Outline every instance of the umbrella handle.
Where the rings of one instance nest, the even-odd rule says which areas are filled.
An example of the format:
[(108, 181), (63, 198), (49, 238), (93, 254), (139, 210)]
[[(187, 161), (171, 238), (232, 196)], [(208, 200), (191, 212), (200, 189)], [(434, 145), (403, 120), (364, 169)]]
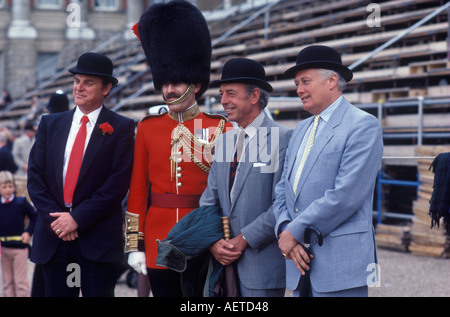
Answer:
[(304, 236), (304, 242), (309, 246), (311, 242), (311, 233), (313, 233), (313, 232), (317, 235), (318, 239), (318, 244), (320, 247), (323, 243), (323, 238), (321, 233), (319, 229), (312, 225), (310, 225), (305, 229)]
[(229, 217), (222, 217), (222, 226), (223, 224), (224, 237), (225, 241), (229, 241), (231, 235), (230, 234), (230, 230)]

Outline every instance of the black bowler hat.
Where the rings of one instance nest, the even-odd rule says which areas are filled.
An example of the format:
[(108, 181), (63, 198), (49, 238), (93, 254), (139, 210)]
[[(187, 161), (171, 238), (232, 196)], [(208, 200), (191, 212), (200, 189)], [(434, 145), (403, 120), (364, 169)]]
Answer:
[(118, 80), (113, 76), (113, 64), (111, 60), (107, 56), (92, 52), (88, 52), (81, 55), (78, 60), (76, 67), (68, 70), (73, 74), (80, 74), (94, 76), (104, 78), (110, 81), (114, 85), (118, 84)]
[(48, 111), (51, 113), (63, 112), (69, 110), (69, 100), (67, 96), (62, 90), (57, 91), (51, 95), (47, 106)]
[(259, 87), (263, 89), (268, 92), (272, 92), (273, 88), (266, 80), (265, 71), (262, 65), (258, 62), (250, 59), (242, 58), (235, 58), (226, 62), (223, 68), (222, 73), (221, 80), (216, 80), (211, 83), (211, 87), (217, 87), (224, 83), (244, 83), (254, 85)]
[(307, 47), (300, 51), (297, 57), (296, 64), (295, 66), (288, 69), (285, 74), (289, 76), (294, 77), (297, 72), (301, 70), (316, 68), (329, 69), (337, 72), (348, 82), (353, 78), (353, 74), (351, 70), (342, 64), (341, 58), (337, 51), (330, 47), (321, 45), (314, 45)]

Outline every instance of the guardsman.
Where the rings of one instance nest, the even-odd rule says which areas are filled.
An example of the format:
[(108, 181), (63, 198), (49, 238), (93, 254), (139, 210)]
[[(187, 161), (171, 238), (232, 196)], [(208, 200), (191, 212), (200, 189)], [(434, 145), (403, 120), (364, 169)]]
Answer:
[(182, 296), (179, 272), (156, 266), (156, 261), (158, 241), (165, 239), (171, 228), (185, 215), (199, 206), (199, 199), (206, 186), (215, 141), (220, 134), (233, 127), (223, 116), (205, 114), (199, 110), (198, 101), (209, 86), (211, 51), (211, 43), (209, 31), (204, 17), (196, 7), (188, 2), (176, 0), (166, 3), (156, 3), (149, 7), (140, 18), (137, 29), (137, 33), (151, 68), (155, 89), (162, 92), (163, 98), (169, 109), (168, 113), (147, 116), (138, 124), (135, 145), (134, 163), (126, 216), (127, 225), (126, 242), (126, 252), (130, 252), (128, 262), (137, 272), (147, 274), (154, 297), (169, 297)]

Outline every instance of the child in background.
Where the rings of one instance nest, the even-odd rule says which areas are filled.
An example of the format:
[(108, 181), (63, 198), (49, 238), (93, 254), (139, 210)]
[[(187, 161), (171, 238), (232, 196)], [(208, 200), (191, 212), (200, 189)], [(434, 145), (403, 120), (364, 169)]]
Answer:
[[(0, 194), (1, 198), (0, 207), (0, 231), (1, 253), (1, 261), (3, 285), (3, 297), (30, 297), (30, 290), (27, 275), (27, 271), (29, 252), (29, 242), (34, 229), (37, 213), (25, 197), (19, 197), (15, 196), (15, 186), (13, 174), (7, 171), (0, 171)], [(24, 229), (26, 215), (29, 219), (29, 225)]]

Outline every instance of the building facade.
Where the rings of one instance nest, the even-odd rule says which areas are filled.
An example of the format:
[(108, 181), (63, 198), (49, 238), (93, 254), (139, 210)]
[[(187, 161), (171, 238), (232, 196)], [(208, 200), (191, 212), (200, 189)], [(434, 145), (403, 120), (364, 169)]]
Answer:
[[(112, 36), (122, 33), (125, 40), (132, 38), (131, 26), (135, 24), (144, 10), (151, 4), (162, 0), (0, 0), (0, 88), (8, 90), (12, 98), (17, 98), (56, 70), (64, 68), (80, 54), (97, 46)], [(251, 2), (256, 0), (191, 0), (202, 10), (214, 10), (228, 7), (243, 2)]]

